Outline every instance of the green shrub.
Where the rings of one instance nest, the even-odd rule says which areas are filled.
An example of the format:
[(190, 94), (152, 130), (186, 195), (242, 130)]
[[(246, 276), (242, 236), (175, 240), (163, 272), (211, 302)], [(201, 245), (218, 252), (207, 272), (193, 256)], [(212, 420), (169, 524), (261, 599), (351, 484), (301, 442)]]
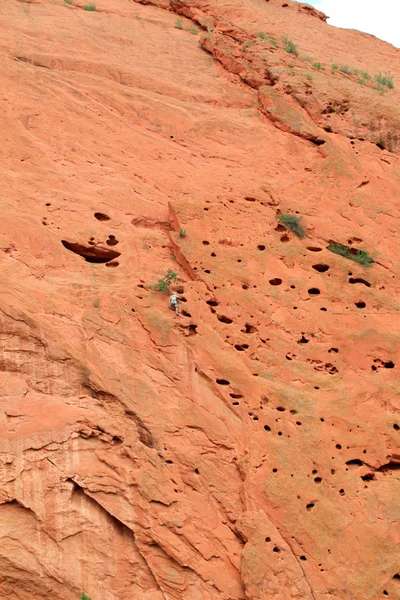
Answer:
[(296, 235), (300, 238), (304, 238), (306, 235), (306, 233), (300, 222), (301, 219), (298, 216), (282, 213), (279, 216), (279, 220), (286, 226)]
[(162, 278), (160, 278), (156, 284), (150, 286), (150, 288), (156, 291), (167, 293), (169, 293), (171, 283), (176, 283), (177, 277), (177, 273), (169, 269)]
[(331, 66), (332, 70), (332, 72), (334, 72), (339, 69), (339, 65), (333, 63)]
[(319, 70), (325, 70), (325, 69), (321, 64), (320, 62), (315, 62), (311, 65), (314, 67), (318, 69)]
[(312, 77), (311, 74), (307, 73), (306, 76), (306, 78), (310, 81), (312, 81)]
[(266, 41), (273, 45), (274, 47), (278, 47), (278, 43), (273, 39), (269, 37), (266, 33), (262, 32), (259, 32), (257, 36), (260, 40)]
[(179, 228), (178, 233), (179, 231), (179, 235), (181, 238), (185, 238), (187, 236), (187, 232), (186, 229), (182, 228)]
[(181, 18), (177, 18), (175, 22), (175, 28), (176, 28), (180, 30), (184, 29), (183, 28), (183, 22)]
[(96, 11), (96, 4), (90, 3), (92, 4), (87, 4), (83, 6), (83, 9), (87, 11)]
[(340, 72), (350, 75), (352, 72), (350, 68), (351, 67), (345, 66), (347, 65), (343, 65), (339, 67)]
[(263, 32), (259, 32), (258, 34), (258, 38), (262, 40), (267, 40), (268, 38), (267, 34), (266, 34)]
[(242, 49), (243, 52), (247, 52), (245, 51), (250, 47), (255, 44), (255, 41), (251, 40), (248, 40), (243, 44)]
[(91, 599), (88, 595), (83, 592), (81, 596), (81, 600), (91, 600)]
[(375, 76), (376, 80), (379, 85), (388, 87), (389, 89), (393, 89), (394, 87), (393, 77), (389, 72), (385, 75), (381, 73), (379, 73)]
[(357, 83), (363, 86), (367, 85), (365, 79), (359, 78), (357, 78)]
[(72, 5), (74, 0), (64, 0), (67, 5)]
[(335, 242), (330, 242), (330, 243), (327, 249), (333, 253), (337, 254), (360, 264), (364, 266), (368, 266), (373, 265), (374, 261), (368, 252), (349, 247), (345, 245)]
[(283, 40), (285, 43), (284, 50), (287, 52), (296, 56), (298, 56), (299, 53), (298, 52), (297, 46), (295, 45), (293, 41), (286, 37), (284, 37)]
[(364, 71), (361, 71), (361, 73), (360, 73), (364, 79), (369, 80), (373, 79), (372, 78), (371, 76), (368, 72)]
[(196, 27), (197, 26), (191, 25), (193, 26), (189, 27), (188, 31), (193, 35), (197, 35), (198, 31)]

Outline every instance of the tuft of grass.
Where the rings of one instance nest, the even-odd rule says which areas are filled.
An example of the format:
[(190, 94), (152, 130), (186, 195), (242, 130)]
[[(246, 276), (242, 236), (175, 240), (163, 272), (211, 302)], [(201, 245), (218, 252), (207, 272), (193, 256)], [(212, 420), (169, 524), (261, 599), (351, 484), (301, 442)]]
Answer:
[(198, 31), (195, 25), (193, 25), (189, 27), (188, 31), (193, 35), (197, 35)]
[(183, 29), (183, 20), (181, 18), (177, 18), (175, 22), (175, 28), (181, 30)]
[(81, 596), (81, 600), (91, 600), (91, 599), (88, 595), (83, 592)]
[(182, 228), (179, 228), (178, 232), (180, 237), (183, 238), (185, 238), (187, 236), (187, 232), (186, 229)]
[(352, 72), (352, 71), (349, 66), (343, 65), (339, 67), (340, 72), (350, 75)]
[(339, 69), (339, 65), (338, 65), (334, 63), (331, 66), (331, 68), (333, 73), (337, 70)]
[(357, 78), (357, 83), (363, 86), (366, 86), (367, 85), (366, 80), (361, 78)]
[(312, 77), (311, 74), (307, 73), (309, 74), (306, 74), (306, 78), (310, 81), (312, 81)]
[(91, 3), (83, 6), (83, 9), (87, 11), (96, 11), (96, 4)]
[(301, 220), (298, 216), (282, 213), (280, 213), (278, 219), (286, 226), (296, 235), (301, 239), (306, 237), (306, 233), (304, 229), (301, 224)]
[(257, 37), (261, 40), (269, 42), (269, 43), (275, 47), (278, 47), (278, 43), (274, 39), (269, 37), (266, 33), (262, 32), (257, 33)]
[(386, 74), (378, 73), (375, 77), (376, 80), (379, 85), (388, 87), (389, 89), (393, 89), (394, 87), (393, 77), (389, 72)]
[(325, 69), (321, 64), (320, 62), (315, 62), (311, 65), (314, 67), (318, 69), (319, 70), (325, 70)]
[(153, 290), (166, 293), (169, 293), (171, 283), (176, 283), (177, 277), (177, 273), (169, 269), (162, 278), (160, 278), (156, 284), (149, 286)]
[(298, 56), (299, 53), (297, 47), (294, 42), (287, 37), (284, 37), (282, 38), (285, 43), (285, 45), (283, 49), (287, 52), (296, 56)]
[(335, 242), (330, 242), (330, 243), (327, 249), (331, 252), (358, 263), (364, 266), (371, 266), (374, 262), (373, 258), (369, 254), (368, 252), (349, 247), (345, 245)]
[(67, 5), (72, 5), (74, 0), (64, 0)]
[(371, 75), (367, 72), (365, 71), (361, 71), (361, 73), (360, 73), (365, 80), (370, 80), (372, 79)]
[(248, 40), (243, 44), (242, 49), (243, 52), (246, 52), (247, 49), (255, 44), (255, 41), (251, 40)]

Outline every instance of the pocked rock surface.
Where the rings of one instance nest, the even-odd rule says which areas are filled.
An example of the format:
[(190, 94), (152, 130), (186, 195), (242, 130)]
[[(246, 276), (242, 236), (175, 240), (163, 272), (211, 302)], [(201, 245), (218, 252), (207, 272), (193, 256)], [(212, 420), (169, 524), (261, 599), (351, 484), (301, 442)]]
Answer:
[[(371, 600), (400, 597), (399, 520), (400, 429), (399, 330), (400, 63), (397, 49), (369, 35), (329, 27), (323, 14), (305, 5), (277, 0), (98, 0), (93, 11), (81, 0), (3, 0), (0, 5), (1, 156), (0, 283), (0, 598), (23, 600), (75, 600), (84, 592), (94, 600)], [(179, 318), (168, 307), (168, 295), (151, 288), (171, 268), (176, 274), (182, 300)], [(279, 214), (297, 215), (306, 235), (301, 239), (280, 221)], [(374, 262), (368, 267), (353, 260), (357, 250), (368, 252)], [(331, 251), (338, 243), (347, 247), (347, 257)], [(376, 81), (390, 67), (393, 80)], [(288, 52), (288, 39), (298, 53)]]

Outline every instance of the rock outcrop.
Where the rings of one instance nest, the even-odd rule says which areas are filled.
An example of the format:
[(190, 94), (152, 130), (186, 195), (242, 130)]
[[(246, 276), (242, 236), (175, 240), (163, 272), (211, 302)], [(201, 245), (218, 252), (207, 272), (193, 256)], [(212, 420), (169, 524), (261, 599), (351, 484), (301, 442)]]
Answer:
[[(398, 498), (400, 465), (399, 310), (399, 106), (400, 66), (397, 49), (369, 35), (330, 27), (321, 12), (290, 0), (99, 0), (94, 7), (79, 0), (3, 0), (0, 6), (2, 176), (0, 238), (0, 385), (0, 597), (21, 600), (76, 600), (85, 592), (94, 600), (370, 600), (400, 597)], [(182, 299), (179, 318), (168, 307), (168, 296), (151, 287), (170, 269), (176, 273)], [(297, 232), (285, 215), (298, 216)]]

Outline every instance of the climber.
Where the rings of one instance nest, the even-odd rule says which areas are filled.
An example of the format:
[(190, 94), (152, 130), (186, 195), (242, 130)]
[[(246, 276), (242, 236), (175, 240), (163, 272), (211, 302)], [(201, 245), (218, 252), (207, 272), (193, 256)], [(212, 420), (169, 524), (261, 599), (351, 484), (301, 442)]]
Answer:
[(179, 299), (176, 293), (174, 292), (170, 295), (169, 305), (171, 309), (171, 310), (175, 310), (176, 313), (179, 317)]

